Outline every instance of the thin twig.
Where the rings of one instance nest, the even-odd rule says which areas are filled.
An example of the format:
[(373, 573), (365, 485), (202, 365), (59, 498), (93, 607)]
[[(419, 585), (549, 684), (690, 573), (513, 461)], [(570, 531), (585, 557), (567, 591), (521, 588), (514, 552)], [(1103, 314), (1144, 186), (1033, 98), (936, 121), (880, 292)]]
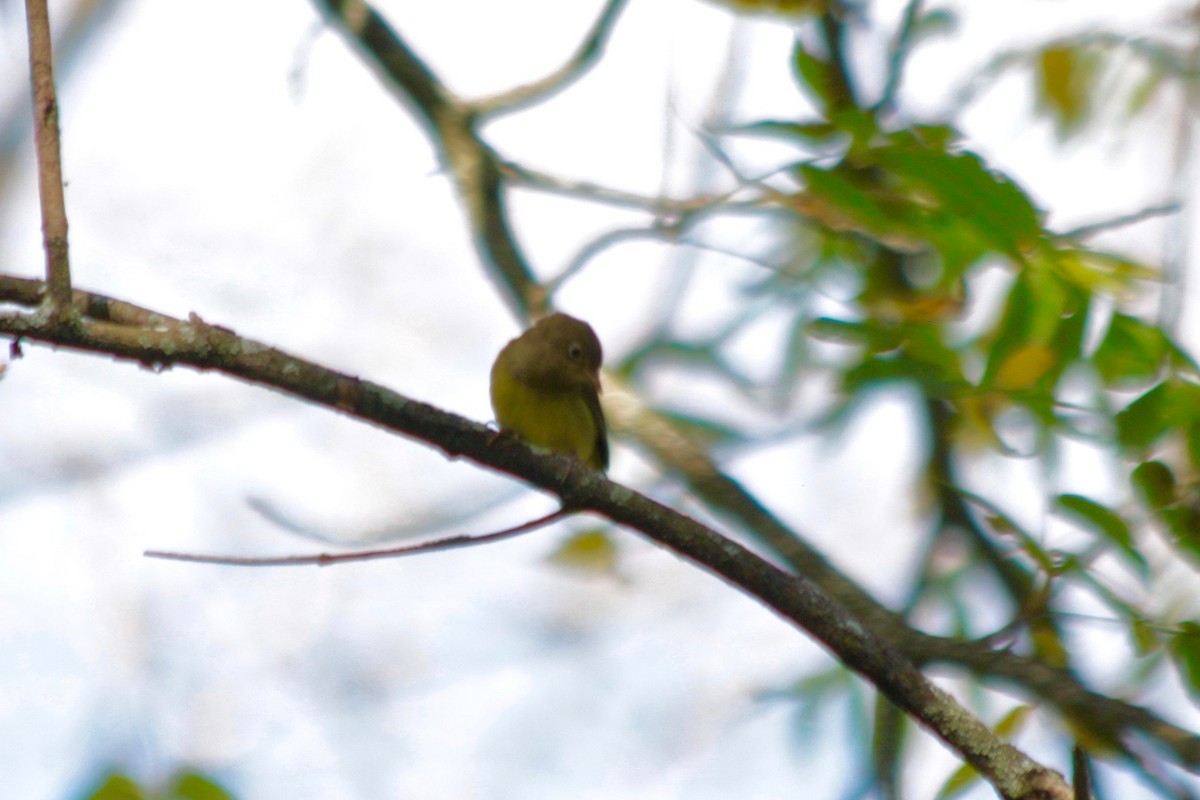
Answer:
[(899, 28), (895, 37), (889, 46), (887, 79), (881, 95), (874, 108), (877, 113), (885, 114), (894, 108), (903, 76), (905, 65), (913, 44), (913, 40), (917, 22), (921, 17), (923, 0), (909, 0)]
[(68, 252), (67, 225), (63, 187), (57, 104), (54, 83), (51, 36), (46, 0), (26, 0), (28, 30), (30, 73), (44, 249), (46, 253), (46, 269), (49, 305), (55, 316), (67, 314), (71, 308), (71, 282)]
[(470, 103), (481, 118), (494, 118), (502, 114), (513, 112), (543, 101), (566, 88), (582, 77), (598, 60), (617, 20), (628, 0), (608, 0), (603, 10), (574, 54), (559, 68), (550, 74), (534, 82)]
[(573, 513), (564, 509), (560, 509), (552, 513), (516, 526), (487, 534), (473, 535), (459, 535), (413, 545), (337, 554), (322, 554), (282, 557), (250, 557), (218, 556), (158, 550), (146, 550), (143, 555), (149, 558), (218, 565), (256, 567), (299, 566), (318, 566), (322, 567), (343, 563), (399, 557), (481, 545), (503, 540), (549, 525)]
[[(768, 208), (768, 195), (752, 196), (743, 200), (732, 199), (744, 187), (739, 187), (731, 191), (680, 199), (632, 193), (587, 181), (562, 178), (509, 162), (502, 164), (503, 175), (513, 184), (535, 190), (617, 207), (641, 210), (661, 216), (685, 216), (711, 212), (728, 213), (758, 213)], [(774, 170), (759, 179), (748, 179), (751, 186), (780, 171)]]
[(679, 213), (685, 210), (711, 202), (715, 198), (705, 197), (680, 200), (630, 192), (605, 186), (588, 181), (562, 178), (511, 162), (502, 162), (501, 167), (502, 175), (514, 185), (567, 197), (578, 198), (622, 208), (628, 208), (652, 212), (669, 211)]
[(1109, 219), (1081, 225), (1058, 234), (1066, 238), (1086, 238), (1096, 234), (1117, 228), (1135, 224), (1152, 218), (1174, 214), (1181, 210), (1182, 204), (1178, 202), (1171, 202), (1153, 206), (1134, 212)]
[(607, 249), (626, 242), (647, 240), (658, 241), (671, 241), (678, 233), (678, 227), (657, 226), (651, 227), (617, 228), (601, 234), (584, 245), (559, 274), (545, 282), (548, 295), (553, 296), (564, 283), (583, 269), (589, 262)]

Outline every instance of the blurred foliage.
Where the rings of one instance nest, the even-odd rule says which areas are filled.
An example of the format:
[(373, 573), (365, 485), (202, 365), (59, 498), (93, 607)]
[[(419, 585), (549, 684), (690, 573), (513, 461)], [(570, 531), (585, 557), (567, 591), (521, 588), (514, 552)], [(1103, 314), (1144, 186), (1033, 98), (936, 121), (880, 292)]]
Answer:
[[(937, 607), (953, 636), (980, 637), (972, 591), (988, 573), (1008, 592), (1011, 618), (1003, 640), (1067, 670), (1087, 654), (1074, 653), (1062, 627), (1073, 622), (1067, 590), (1099, 602), (1128, 633), (1127, 685), (1131, 695), (1169, 664), (1192, 693), (1200, 693), (1200, 620), (1171, 618), (1151, 601), (1164, 543), (1194, 567), (1200, 559), (1200, 371), (1163, 322), (1146, 312), (1164, 287), (1157, 267), (1052, 230), (1026, 188), (979, 153), (949, 119), (917, 120), (897, 114), (904, 63), (921, 42), (955, 27), (951, 13), (910, 2), (886, 53), (856, 53), (871, 37), (850, 35), (872, 28), (869, 3), (810, 17), (798, 30), (789, 70), (810, 111), (796, 118), (752, 120), (723, 130), (729, 138), (767, 137), (795, 153), (783, 169), (752, 183), (776, 224), (774, 241), (746, 260), (773, 265), (744, 282), (743, 293), (786, 321), (778, 349), (784, 356), (759, 392), (733, 364), (728, 347), (764, 314), (743, 314), (707, 340), (659, 337), (619, 367), (636, 381), (650, 360), (702, 368), (752, 403), (792, 402), (805, 380), (818, 375), (836, 394), (816, 418), (788, 422), (779, 435), (813, 432), (837, 436), (878, 389), (902, 387), (916, 395), (929, 440), (922, 492), (932, 502), (930, 554), (960, 534), (972, 541), (977, 557), (948, 570), (931, 556), (915, 579), (908, 609)], [(1050, 121), (1061, 140), (1113, 129), (1193, 96), (1200, 25), (1191, 17), (1174, 23), (1191, 37), (1161, 38), (1092, 31), (999, 54), (965, 85), (956, 113), (1005, 75), (1031, 81), (1036, 113)], [(1043, 517), (1075, 535), (1053, 538), (1021, 527), (1031, 502), (1004, 486), (974, 487), (959, 478), (959, 468), (970, 461), (1017, 459), (1036, 461), (1043, 476)], [(1119, 479), (1116, 491), (1092, 496), (1052, 488), (1069, 482), (1062, 454), (1067, 442), (1081, 442)], [(715, 412), (708, 418), (692, 411), (685, 421), (714, 445), (738, 449), (759, 440)], [(806, 720), (837, 691), (823, 673), (792, 688)], [(1060, 720), (1066, 738), (1141, 763), (1118, 743), (1088, 741), (1073, 720)], [(876, 772), (883, 781), (898, 733), (878, 729)], [(1019, 732), (1032, 709), (1018, 705), (995, 726), (1005, 736)], [(978, 778), (966, 768), (950, 778), (940, 796), (953, 798)], [(888, 75), (859, 76), (854, 65), (887, 63)]]
[(198, 772), (185, 770), (176, 773), (159, 788), (150, 788), (139, 785), (135, 780), (119, 772), (112, 772), (102, 779), (96, 788), (80, 795), (80, 800), (235, 800), (234, 796), (212, 779)]
[(618, 547), (609, 528), (590, 528), (573, 534), (559, 545), (547, 558), (550, 564), (585, 573), (616, 575), (618, 571)]

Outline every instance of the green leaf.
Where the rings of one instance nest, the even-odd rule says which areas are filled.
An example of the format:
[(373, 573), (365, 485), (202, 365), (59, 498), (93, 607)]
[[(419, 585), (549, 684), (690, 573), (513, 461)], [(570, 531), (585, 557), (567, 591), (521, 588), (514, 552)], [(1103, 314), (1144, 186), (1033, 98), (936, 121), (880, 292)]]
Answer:
[(1177, 633), (1171, 638), (1169, 650), (1185, 684), (1194, 697), (1200, 697), (1200, 624), (1193, 621), (1185, 621), (1180, 625)]
[(1149, 569), (1145, 559), (1134, 544), (1129, 526), (1123, 518), (1111, 509), (1088, 498), (1075, 494), (1066, 494), (1057, 496), (1054, 509), (1064, 513), (1105, 538), (1119, 549), (1133, 565), (1138, 573), (1143, 579), (1148, 577)]
[(962, 139), (961, 133), (949, 125), (915, 124), (909, 127), (899, 130), (892, 134), (891, 138), (894, 144), (903, 144), (908, 143), (917, 144), (938, 151), (946, 151)]
[(955, 770), (943, 785), (936, 796), (937, 800), (950, 800), (964, 793), (969, 789), (982, 782), (981, 776), (972, 766), (965, 764)]
[(875, 776), (898, 775), (902, 773), (908, 733), (912, 727), (907, 716), (882, 693), (877, 693), (874, 699), (875, 711), (871, 735), (870, 769)]
[(1025, 725), (1035, 708), (1027, 705), (1018, 705), (1011, 709), (993, 728), (994, 733), (1006, 741), (1010, 741), (1014, 738), (1024, 729)]
[(234, 800), (234, 796), (224, 788), (208, 777), (197, 772), (189, 771), (177, 775), (173, 780), (167, 796), (168, 800)]
[(1066, 367), (1080, 359), (1082, 355), (1093, 296), (1089, 293), (1076, 287), (1066, 286), (1062, 315), (1051, 342), (1051, 347), (1055, 351), (1057, 359), (1051, 374), (1055, 384)]
[(1162, 274), (1152, 268), (1135, 261), (1112, 254), (1082, 248), (1059, 246), (1052, 254), (1051, 263), (1064, 277), (1089, 292), (1103, 292), (1120, 293), (1129, 291), (1135, 280), (1158, 280)]
[(1171, 534), (1172, 543), (1187, 555), (1194, 560), (1200, 561), (1200, 512), (1188, 504), (1178, 504), (1159, 510), (1159, 516), (1166, 524)]
[(1139, 615), (1135, 615), (1130, 618), (1130, 638), (1134, 646), (1135, 653), (1139, 657), (1144, 657), (1158, 650), (1160, 646), (1159, 631), (1151, 621)]
[(1114, 313), (1105, 336), (1093, 356), (1092, 361), (1106, 385), (1152, 379), (1166, 366), (1169, 343), (1163, 331), (1136, 318), (1122, 313)]
[(1087, 293), (1063, 282), (1051, 273), (1027, 268), (1012, 286), (988, 356), (982, 385), (1021, 397), (1047, 426), (1055, 423), (1054, 390), (1064, 370), (1080, 359), (1091, 297)]
[(869, 358), (847, 370), (844, 374), (843, 387), (852, 393), (884, 383), (899, 381), (912, 381), (925, 386), (933, 386), (941, 383), (942, 373), (933, 365), (902, 356)]
[(130, 778), (123, 774), (115, 773), (107, 776), (98, 788), (93, 792), (85, 796), (84, 800), (147, 800), (147, 796), (140, 786)]
[(1141, 463), (1133, 470), (1131, 477), (1135, 488), (1145, 503), (1152, 509), (1162, 509), (1174, 503), (1177, 499), (1175, 478), (1171, 469), (1161, 461), (1154, 460)]
[(1149, 450), (1165, 435), (1176, 430), (1187, 430), (1195, 421), (1196, 411), (1200, 406), (1200, 387), (1176, 378), (1170, 378), (1151, 388), (1120, 411), (1116, 417), (1118, 443), (1134, 458)]
[(878, 129), (878, 122), (873, 112), (850, 104), (831, 109), (829, 116), (830, 122), (839, 130), (849, 135), (852, 140), (851, 152), (846, 159), (850, 163), (857, 164), (869, 152)]
[(820, 112), (827, 115), (835, 103), (832, 73), (832, 66), (805, 50), (801, 42), (797, 39), (793, 51), (793, 72), (798, 84), (811, 98)]
[(1196, 419), (1187, 425), (1185, 432), (1186, 442), (1186, 448), (1190, 464), (1194, 467), (1200, 467), (1200, 419)]
[(994, 248), (1019, 262), (1024, 260), (1024, 250), (1043, 238), (1043, 233), (1038, 212), (1026, 194), (1003, 174), (990, 170), (979, 156), (970, 152), (952, 153), (923, 146), (893, 144), (878, 150), (874, 155), (876, 163), (900, 179), (914, 197), (930, 201), (969, 225)]
[(814, 209), (814, 215), (833, 229), (856, 227), (863, 229), (876, 237), (884, 237), (896, 230), (897, 225), (885, 207), (871, 194), (850, 178), (851, 172), (843, 168), (823, 169), (804, 163), (797, 168), (806, 185), (807, 193), (814, 199), (821, 201), (824, 207)]
[(1147, 391), (1130, 403), (1115, 416), (1119, 444), (1125, 449), (1132, 451), (1147, 451), (1172, 425), (1167, 413), (1171, 405), (1171, 382), (1164, 381)]

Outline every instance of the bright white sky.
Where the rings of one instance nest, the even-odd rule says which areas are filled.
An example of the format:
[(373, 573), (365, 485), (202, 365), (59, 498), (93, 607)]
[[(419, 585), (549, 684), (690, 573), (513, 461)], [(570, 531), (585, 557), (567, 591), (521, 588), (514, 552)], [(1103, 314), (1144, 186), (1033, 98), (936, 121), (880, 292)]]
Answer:
[[(670, 555), (623, 533), (620, 576), (580, 576), (544, 562), (564, 533), (553, 529), (493, 547), (332, 569), (242, 570), (145, 561), (146, 547), (243, 554), (294, 554), (328, 547), (282, 531), (246, 505), (258, 496), (346, 544), (487, 510), (448, 532), (495, 530), (549, 508), (548, 500), (422, 447), (226, 378), (175, 370), (163, 375), (29, 344), (0, 385), (0, 746), (0, 770), (9, 797), (59, 800), (81, 790), (108, 764), (152, 782), (182, 762), (212, 771), (247, 800), (418, 798), (728, 798), (839, 797), (859, 767), (808, 745), (790, 705), (756, 699), (831, 663), (816, 647), (756, 605)], [(477, 419), (488, 419), (486, 370), (517, 326), (477, 265), (455, 203), (421, 133), (335, 34), (309, 39), (316, 17), (305, 0), (125, 2), (63, 79), (62, 121), (76, 284), (179, 316), (189, 313)], [(690, 153), (687, 129), (702, 122), (733, 27), (728, 13), (693, 0), (633, 0), (601, 69), (549, 106), (495, 125), (493, 138), (506, 154), (545, 170), (653, 195), (663, 184), (686, 189), (689, 165), (679, 157), (664, 178), (664, 143)], [(836, 452), (802, 440), (735, 466), (768, 503), (884, 596), (896, 598), (915, 532), (907, 485), (896, 485), (916, 457), (901, 399), (881, 400)], [(1150, 144), (1053, 151), (1045, 125), (1029, 123), (1027, 92), (1010, 80), (965, 118), (980, 150), (1024, 180), (1064, 226), (1137, 209), (1165, 198), (1170, 128)], [(474, 97), (538, 77), (571, 52), (599, 2), (412, 2), (378, 3), (455, 90)], [(1142, 28), (1166, 3), (1033, 2), (970, 3), (960, 32), (915, 60), (910, 84), (916, 106), (935, 110), (983, 54), (1102, 18)], [(667, 253), (659, 246), (631, 245), (610, 251), (561, 293), (562, 308), (592, 321), (611, 354), (636, 342), (642, 310), (656, 298)], [(591, 236), (637, 217), (523, 193), (515, 199), (519, 231), (537, 269), (554, 275)], [(735, 32), (751, 73), (741, 112), (783, 118), (804, 108), (781, 68), (791, 32), (776, 23), (744, 23)], [(0, 219), (0, 265), (33, 276), (42, 264), (30, 152)], [(23, 17), (14, 4), (0, 22), (0, 93), (24, 86)], [(929, 740), (912, 796), (931, 796), (954, 762)], [(706, 302), (728, 302), (721, 276), (698, 282), (691, 313), (700, 325)], [(613, 477), (637, 483), (648, 475), (635, 453), (618, 448)], [(827, 739), (852, 734), (839, 714), (817, 718)], [(1158, 258), (1153, 227), (1138, 257)], [(661, 391), (705, 391), (667, 378)]]

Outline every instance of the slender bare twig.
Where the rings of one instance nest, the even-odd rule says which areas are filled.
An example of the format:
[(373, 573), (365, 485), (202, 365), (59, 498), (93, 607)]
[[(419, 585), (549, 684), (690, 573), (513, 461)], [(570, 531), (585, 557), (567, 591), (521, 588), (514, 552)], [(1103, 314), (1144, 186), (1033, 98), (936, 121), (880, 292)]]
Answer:
[(1183, 206), (1178, 202), (1170, 202), (1152, 206), (1127, 214), (1078, 226), (1062, 232), (1058, 235), (1065, 238), (1073, 238), (1082, 239), (1117, 228), (1135, 224), (1156, 217), (1177, 214)]
[(543, 101), (563, 90), (581, 78), (598, 60), (621, 12), (629, 0), (608, 0), (601, 13), (576, 51), (563, 65), (552, 73), (532, 83), (472, 102), (471, 106), (480, 117), (487, 119), (522, 109)]
[(552, 297), (564, 283), (583, 269), (590, 261), (609, 248), (632, 241), (669, 241), (679, 233), (676, 227), (657, 226), (649, 227), (617, 228), (601, 234), (585, 244), (571, 259), (565, 268), (557, 275), (545, 282), (547, 291)]
[(873, 109), (878, 113), (885, 114), (893, 110), (895, 106), (907, 59), (912, 47), (916, 25), (921, 16), (923, 8), (923, 0), (908, 0), (899, 29), (889, 46), (887, 79), (882, 92)]
[(146, 550), (143, 555), (150, 558), (217, 565), (259, 567), (298, 566), (318, 566), (322, 567), (343, 563), (399, 557), (488, 544), (510, 538), (551, 524), (570, 515), (571, 511), (560, 509), (552, 513), (516, 526), (485, 534), (453, 536), (418, 544), (345, 553), (279, 557), (251, 557), (219, 556), (157, 550)]
[(657, 213), (683, 214), (724, 204), (729, 199), (726, 194), (680, 199), (628, 192), (587, 181), (566, 179), (544, 173), (532, 168), (505, 161), (501, 166), (504, 176), (516, 185), (573, 198), (577, 198), (621, 208), (628, 208)]
[(58, 119), (58, 107), (55, 93), (51, 36), (46, 0), (26, 0), (30, 71), (44, 249), (46, 253), (46, 271), (50, 309), (55, 316), (65, 315), (71, 310), (71, 282), (68, 249), (68, 232), (64, 197)]

